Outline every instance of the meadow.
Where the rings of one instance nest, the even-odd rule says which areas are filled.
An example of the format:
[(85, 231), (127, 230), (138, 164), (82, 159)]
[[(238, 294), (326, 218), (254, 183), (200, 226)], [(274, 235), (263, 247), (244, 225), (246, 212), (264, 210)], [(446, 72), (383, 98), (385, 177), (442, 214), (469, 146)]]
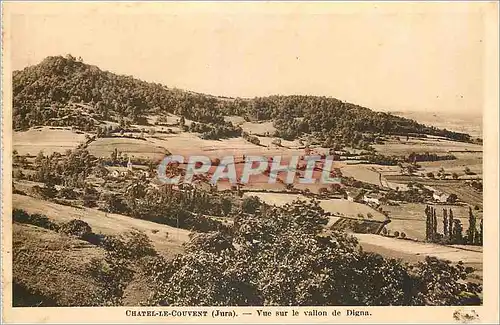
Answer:
[(85, 142), (85, 133), (80, 131), (73, 131), (68, 127), (49, 127), (45, 126), (38, 128), (33, 128), (26, 131), (17, 131), (13, 132), (12, 140), (13, 150), (17, 150), (18, 153), (22, 155), (30, 154), (35, 156), (42, 150), (46, 156), (54, 152), (63, 153), (67, 150), (72, 150), (80, 144)]

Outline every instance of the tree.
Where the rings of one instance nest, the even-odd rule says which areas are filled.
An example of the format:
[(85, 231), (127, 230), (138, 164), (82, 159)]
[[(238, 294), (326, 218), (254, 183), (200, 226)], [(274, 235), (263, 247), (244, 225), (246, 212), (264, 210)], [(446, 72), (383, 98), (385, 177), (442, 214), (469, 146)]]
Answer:
[(475, 244), (477, 240), (475, 238), (477, 232), (476, 225), (476, 219), (472, 212), (472, 210), (470, 206), (469, 208), (469, 226), (467, 230), (467, 243), (471, 245)]
[(432, 233), (432, 237), (433, 241), (436, 241), (437, 237), (437, 218), (436, 211), (437, 210), (433, 209)]
[(448, 228), (449, 224), (448, 220), (447, 211), (446, 209), (443, 209), (443, 234), (445, 239), (448, 239), (449, 237), (449, 232)]
[(262, 203), (261, 202), (259, 198), (255, 196), (247, 196), (249, 197), (245, 197), (242, 203), (242, 211), (246, 213), (253, 214), (258, 210)]
[(453, 230), (455, 223), (454, 224), (453, 212), (451, 208), (449, 210), (448, 218), (449, 218), (448, 222), (449, 220), (448, 232), (450, 240), (453, 240), (454, 232), (454, 228)]
[(426, 241), (430, 241), (431, 239), (431, 232), (432, 234), (431, 225), (431, 217), (432, 213), (431, 206), (430, 208), (427, 204), (425, 211), (426, 219)]
[(116, 162), (118, 158), (118, 152), (117, 148), (114, 148), (114, 149), (111, 154), (111, 160), (113, 163), (117, 163)]
[(449, 203), (455, 203), (458, 199), (457, 195), (455, 193), (451, 193), (446, 200)]
[(128, 209), (126, 205), (121, 198), (117, 194), (113, 193), (101, 193), (99, 200), (101, 202), (100, 207), (102, 210), (107, 212), (114, 213), (121, 213), (121, 214), (125, 213), (129, 210)]
[(456, 180), (459, 178), (459, 175), (455, 172), (452, 173), (452, 177), (455, 181)]
[(463, 242), (463, 228), (460, 220), (459, 219), (455, 219), (453, 220), (454, 224), (453, 227), (452, 242), (455, 244), (462, 244)]
[(224, 198), (221, 199), (221, 209), (223, 214), (225, 215), (229, 215), (231, 211), (232, 207), (232, 201), (229, 199), (224, 197)]
[(479, 229), (479, 244), (482, 245), (483, 245), (484, 240), (483, 237), (483, 219), (481, 219)]

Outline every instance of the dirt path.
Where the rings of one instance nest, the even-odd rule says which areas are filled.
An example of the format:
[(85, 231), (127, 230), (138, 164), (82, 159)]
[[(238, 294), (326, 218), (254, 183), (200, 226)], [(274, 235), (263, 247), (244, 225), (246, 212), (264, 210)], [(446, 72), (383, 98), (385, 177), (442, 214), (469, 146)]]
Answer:
[(466, 265), (475, 268), (475, 278), (482, 278), (483, 262), (483, 256), (482, 252), (479, 248), (475, 247), (468, 249), (458, 246), (449, 246), (391, 238), (370, 234), (353, 234), (358, 240), (361, 247), (366, 251), (377, 253), (387, 257), (401, 259), (407, 262), (412, 263), (424, 260), (426, 256), (432, 256), (441, 259), (450, 261), (455, 264), (461, 261)]

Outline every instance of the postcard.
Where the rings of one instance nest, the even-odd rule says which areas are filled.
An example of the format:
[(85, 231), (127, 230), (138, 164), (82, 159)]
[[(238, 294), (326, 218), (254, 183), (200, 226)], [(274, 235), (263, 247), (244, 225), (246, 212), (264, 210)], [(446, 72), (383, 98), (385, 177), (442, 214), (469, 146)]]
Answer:
[(291, 324), (368, 323), (498, 323), (498, 213), (498, 88), (498, 2), (182, 2), (38, 2), (7, 1), (2, 4), (2, 320), (6, 323), (287, 323)]

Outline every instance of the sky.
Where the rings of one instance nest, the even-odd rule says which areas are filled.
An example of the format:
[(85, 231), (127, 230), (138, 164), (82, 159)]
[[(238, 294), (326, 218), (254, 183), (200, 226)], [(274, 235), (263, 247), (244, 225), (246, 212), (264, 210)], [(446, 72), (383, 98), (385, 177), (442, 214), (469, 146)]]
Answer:
[(103, 69), (179, 88), (217, 95), (248, 97), (282, 94), (324, 95), (338, 98), (377, 110), (458, 113), (480, 115), (483, 103), (484, 55), (485, 32), (483, 14), (484, 4), (458, 3), (374, 3), (240, 3), (210, 3), (86, 4), (81, 3), (40, 5), (35, 3), (9, 4), (10, 21), (11, 67), (16, 70), (38, 63), (47, 56), (71, 54)]

